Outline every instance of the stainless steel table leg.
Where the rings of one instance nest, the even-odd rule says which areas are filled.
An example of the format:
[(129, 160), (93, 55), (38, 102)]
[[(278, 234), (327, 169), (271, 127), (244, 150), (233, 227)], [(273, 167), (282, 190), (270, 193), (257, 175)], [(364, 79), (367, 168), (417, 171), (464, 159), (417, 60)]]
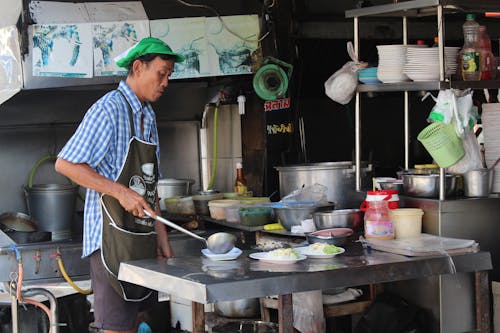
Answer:
[(279, 333), (294, 333), (293, 326), (293, 313), (292, 294), (285, 295), (278, 295), (278, 313)]

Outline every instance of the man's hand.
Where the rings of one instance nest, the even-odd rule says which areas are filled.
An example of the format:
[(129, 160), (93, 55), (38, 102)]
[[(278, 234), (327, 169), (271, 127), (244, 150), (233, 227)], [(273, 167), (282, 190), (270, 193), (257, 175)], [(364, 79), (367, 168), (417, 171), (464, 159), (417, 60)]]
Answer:
[(127, 211), (135, 216), (140, 217), (144, 217), (145, 214), (144, 211), (145, 210), (153, 216), (155, 216), (155, 213), (145, 199), (136, 192), (124, 186), (123, 186), (116, 197), (122, 207)]

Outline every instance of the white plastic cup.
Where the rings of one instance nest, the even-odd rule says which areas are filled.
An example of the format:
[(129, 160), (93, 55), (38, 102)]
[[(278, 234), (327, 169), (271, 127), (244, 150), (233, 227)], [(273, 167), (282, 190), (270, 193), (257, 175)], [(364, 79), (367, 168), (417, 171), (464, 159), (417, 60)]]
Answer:
[(389, 215), (390, 219), (393, 224), (394, 232), (396, 239), (408, 238), (417, 237), (421, 234), (422, 226), (422, 217), (424, 213), (422, 209), (416, 208), (397, 208), (389, 211)]

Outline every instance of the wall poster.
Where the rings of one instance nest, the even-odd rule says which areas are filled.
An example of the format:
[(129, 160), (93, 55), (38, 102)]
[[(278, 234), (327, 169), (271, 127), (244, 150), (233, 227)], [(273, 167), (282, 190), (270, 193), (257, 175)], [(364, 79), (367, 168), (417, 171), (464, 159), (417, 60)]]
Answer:
[(207, 76), (212, 72), (208, 56), (208, 46), (205, 34), (205, 17), (195, 17), (193, 18), (181, 18), (156, 20), (150, 21), (151, 36), (161, 39), (167, 43), (172, 48), (174, 52), (182, 54), (186, 58), (184, 62), (175, 64), (175, 71), (171, 77), (172, 79), (179, 78), (193, 78)]
[(74, 77), (87, 78), (92, 77), (92, 60), (91, 27), (89, 23), (79, 23), (77, 24), (51, 24), (33, 25), (32, 35), (33, 49), (33, 76), (39, 76)]
[(149, 26), (148, 21), (141, 20), (141, 21), (114, 22), (92, 23), (93, 40), (94, 76), (127, 75), (127, 70), (116, 65), (114, 58), (133, 46), (142, 39), (149, 36)]
[(206, 35), (210, 51), (211, 52), (209, 56), (212, 62), (213, 70), (212, 75), (228, 75), (247, 74), (252, 73), (251, 65), (252, 61), (251, 54), (258, 48), (259, 28), (259, 21), (257, 15), (237, 15), (239, 16), (210, 17), (206, 19)]

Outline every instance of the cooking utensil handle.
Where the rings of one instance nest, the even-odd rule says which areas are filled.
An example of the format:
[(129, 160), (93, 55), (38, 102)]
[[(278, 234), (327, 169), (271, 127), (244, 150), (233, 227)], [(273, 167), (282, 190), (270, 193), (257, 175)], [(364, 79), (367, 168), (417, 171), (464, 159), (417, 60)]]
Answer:
[(500, 157), (498, 158), (497, 159), (489, 169), (491, 170), (495, 169), (496, 165), (500, 162)]
[(203, 241), (206, 242), (206, 239), (189, 231), (178, 225), (168, 220), (158, 216), (153, 216), (148, 212), (144, 209), (144, 213), (150, 217), (160, 222), (186, 234), (190, 236)]

